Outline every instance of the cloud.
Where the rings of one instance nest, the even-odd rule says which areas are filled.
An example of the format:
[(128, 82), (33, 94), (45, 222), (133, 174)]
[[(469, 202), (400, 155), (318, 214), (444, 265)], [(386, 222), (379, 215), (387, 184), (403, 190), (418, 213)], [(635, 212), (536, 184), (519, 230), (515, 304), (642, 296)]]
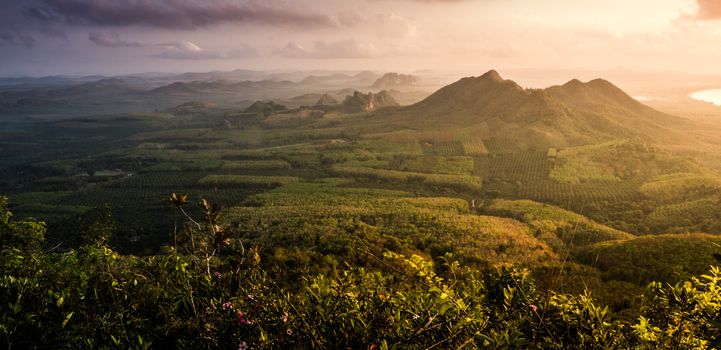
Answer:
[(352, 39), (347, 39), (333, 42), (315, 41), (310, 48), (306, 48), (294, 42), (290, 42), (283, 48), (275, 51), (275, 54), (287, 58), (310, 59), (332, 59), (355, 58), (367, 58), (376, 57), (380, 55), (379, 49), (371, 43), (362, 43)]
[(32, 48), (35, 44), (35, 39), (32, 35), (25, 33), (17, 31), (4, 31), (0, 33), (0, 46), (19, 46), (28, 48)]
[(322, 27), (337, 26), (337, 21), (327, 15), (305, 8), (289, 5), (279, 0), (238, 0), (234, 1), (220, 0), (39, 0), (35, 5), (25, 9), (24, 14), (28, 17), (49, 22), (62, 22), (70, 24), (120, 27), (125, 26), (139, 26), (191, 30), (226, 23), (244, 23), (291, 27)]
[(721, 19), (721, 1), (717, 0), (697, 0), (698, 10), (696, 14), (692, 17), (696, 19), (703, 20), (714, 20)]
[(90, 32), (88, 39), (94, 44), (99, 46), (110, 47), (139, 47), (142, 45), (137, 42), (132, 42), (126, 41), (120, 38), (119, 34), (115, 32), (108, 33), (104, 32)]
[[(406, 1), (422, 3), (456, 3), (467, 2), (474, 1), (472, 0), (406, 0)], [(390, 0), (368, 0), (372, 2), (388, 1)]]
[(152, 57), (175, 60), (207, 60), (230, 59), (254, 57), (258, 56), (257, 51), (247, 46), (243, 45), (225, 52), (221, 52), (206, 50), (194, 43), (186, 40), (183, 40), (178, 42), (158, 44), (156, 45), (165, 48), (160, 54), (152, 55)]
[(418, 34), (419, 26), (416, 22), (408, 18), (399, 15), (395, 13), (371, 13), (356, 11), (347, 11), (339, 14), (338, 21), (340, 25), (348, 27), (356, 27), (365, 26), (366, 33), (371, 32), (375, 33), (380, 36), (387, 37), (394, 37), (413, 36)]

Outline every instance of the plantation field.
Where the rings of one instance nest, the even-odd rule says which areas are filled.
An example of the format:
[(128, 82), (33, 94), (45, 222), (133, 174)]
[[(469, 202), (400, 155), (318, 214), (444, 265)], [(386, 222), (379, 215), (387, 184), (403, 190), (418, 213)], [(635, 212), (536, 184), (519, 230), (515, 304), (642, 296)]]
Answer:
[[(64, 124), (67, 135), (46, 138), (48, 150), (73, 140), (78, 148), (63, 157), (53, 153), (39, 156), (26, 165), (5, 166), (0, 184), (19, 216), (36, 216), (53, 222), (84, 215), (91, 208), (109, 204), (122, 222), (133, 228), (118, 234), (128, 246), (130, 237), (140, 236), (156, 248), (168, 240), (169, 219), (150, 218), (149, 212), (170, 215), (172, 208), (166, 199), (171, 192), (188, 193), (194, 202), (204, 196), (225, 206), (308, 206), (348, 210), (386, 199), (406, 204), (416, 200), (417, 206), (399, 206), (400, 210), (441, 210), (428, 203), (438, 201), (445, 210), (463, 212), (473, 202), (475, 212), (519, 220), (532, 231), (532, 236), (558, 252), (613, 238), (628, 238), (624, 230), (636, 233), (684, 232), (693, 231), (721, 232), (713, 207), (720, 196), (716, 173), (655, 147), (625, 139), (584, 146), (547, 149), (540, 147), (524, 149), (508, 139), (492, 136), (486, 123), (464, 128), (419, 129), (374, 121), (366, 114), (297, 115), (293, 113), (264, 116), (224, 113), (222, 117), (211, 113), (171, 117), (163, 113), (132, 122), (118, 121), (121, 129), (102, 140), (104, 146), (96, 152), (85, 152), (81, 146), (89, 132), (75, 124)], [(525, 205), (514, 209), (499, 205), (501, 199), (516, 201), (530, 200), (551, 205), (570, 214), (581, 215), (586, 219), (529, 218), (535, 207)], [(16, 146), (39, 147), (38, 138), (17, 139)], [(337, 192), (354, 193), (353, 198), (338, 196)], [(102, 122), (111, 130), (113, 118)], [(24, 164), (20, 157), (12, 164)]]
[(362, 178), (380, 181), (388, 181), (406, 183), (416, 183), (429, 186), (447, 187), (459, 190), (481, 191), (481, 179), (470, 175), (459, 175), (431, 174), (391, 170), (357, 167), (346, 167), (336, 166), (332, 170), (340, 176)]
[(221, 167), (222, 169), (231, 170), (282, 170), (291, 169), (291, 165), (287, 162), (282, 160), (249, 160), (245, 161), (224, 161)]
[(278, 186), (293, 182), (299, 181), (298, 177), (280, 176), (261, 176), (239, 175), (207, 175), (198, 180), (198, 184), (209, 186), (222, 186), (226, 187), (231, 186), (256, 186), (269, 187)]
[(399, 165), (398, 170), (414, 172), (420, 172), (440, 174), (450, 174), (469, 175), (472, 173), (474, 166), (473, 158), (465, 156), (452, 156), (448, 157), (438, 156), (428, 156), (422, 157), (412, 158), (404, 161)]
[(556, 256), (545, 244), (531, 235), (527, 226), (515, 220), (470, 214), (467, 202), (452, 198), (433, 198), (413, 197), (411, 193), (383, 190), (373, 190), (342, 187), (344, 180), (336, 179), (314, 183), (293, 183), (252, 197), (246, 202), (254, 205), (230, 208), (226, 213), (226, 220), (238, 222), (249, 242), (270, 250), (273, 258), (287, 264), (292, 256), (298, 257), (297, 249), (304, 251), (305, 258), (302, 262), (307, 269), (331, 265), (335, 266), (342, 261), (354, 261), (367, 250), (380, 255), (384, 250), (403, 252), (422, 252), (431, 256), (453, 252), (467, 262), (478, 266), (489, 267), (494, 263), (514, 260), (533, 265), (541, 261), (555, 261)]

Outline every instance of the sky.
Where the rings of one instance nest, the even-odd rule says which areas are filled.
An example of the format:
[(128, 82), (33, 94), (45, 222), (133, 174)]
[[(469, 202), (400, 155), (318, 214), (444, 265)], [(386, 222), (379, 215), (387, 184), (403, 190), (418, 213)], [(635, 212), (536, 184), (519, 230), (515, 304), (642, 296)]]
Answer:
[(363, 70), (411, 72), (424, 70), (445, 71), (485, 71), (489, 69), (617, 69), (670, 71), (721, 74), (721, 0), (265, 0), (0, 0), (0, 76), (88, 75), (93, 74), (114, 75), (147, 72), (178, 72), (244, 69), (263, 70)]

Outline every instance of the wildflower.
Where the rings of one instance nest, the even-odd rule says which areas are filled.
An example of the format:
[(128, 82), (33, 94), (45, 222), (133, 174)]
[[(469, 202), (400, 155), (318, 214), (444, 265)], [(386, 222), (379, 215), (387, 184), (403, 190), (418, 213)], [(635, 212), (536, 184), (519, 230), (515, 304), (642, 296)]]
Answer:
[(284, 313), (281, 319), (282, 319), (283, 322), (286, 323), (288, 322), (288, 316), (287, 312), (284, 312)]
[(536, 312), (538, 308), (536, 305), (531, 304), (530, 307), (533, 311), (534, 312)]
[(242, 325), (246, 325), (250, 324), (250, 321), (246, 319), (245, 315), (242, 311), (238, 311), (237, 316), (238, 323)]
[(214, 271), (214, 276), (218, 279), (220, 279), (222, 275), (221, 274), (221, 273), (216, 271), (215, 273)]
[(420, 318), (420, 315), (416, 314), (413, 314), (412, 318), (414, 319), (412, 320), (416, 320)]
[(290, 328), (288, 328), (286, 332), (288, 334), (286, 335), (292, 336), (293, 334), (293, 330)]
[(233, 306), (231, 302), (229, 302), (231, 301), (227, 302), (223, 304), (222, 303), (222, 307), (224, 310), (233, 309)]
[(247, 350), (249, 348), (246, 342), (244, 341), (240, 343), (239, 346), (238, 350)]
[(253, 300), (255, 300), (255, 296), (253, 294), (249, 294), (247, 295), (248, 299)]

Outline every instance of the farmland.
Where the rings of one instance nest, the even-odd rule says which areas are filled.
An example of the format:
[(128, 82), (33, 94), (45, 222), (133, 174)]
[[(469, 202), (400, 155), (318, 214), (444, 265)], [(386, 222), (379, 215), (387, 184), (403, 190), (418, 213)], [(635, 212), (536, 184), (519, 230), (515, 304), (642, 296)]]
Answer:
[[(52, 155), (36, 159), (30, 164), (6, 159), (4, 192), (10, 195), (12, 207), (22, 216), (34, 216), (55, 222), (105, 204), (113, 206), (121, 222), (133, 222), (138, 227), (157, 227), (144, 233), (158, 244), (167, 238), (167, 220), (151, 220), (147, 211), (170, 212), (163, 202), (170, 192), (183, 191), (195, 198), (207, 197), (228, 206), (246, 203), (255, 194), (298, 183), (337, 177), (345, 178), (342, 188), (398, 189), (425, 196), (451, 196), (481, 205), (497, 198), (526, 199), (552, 204), (587, 216), (613, 228), (637, 233), (698, 231), (721, 232), (721, 227), (713, 224), (716, 216), (712, 208), (719, 195), (719, 178), (714, 171), (654, 147), (624, 139), (586, 146), (519, 151), (498, 138), (481, 139), (473, 133), (483, 133), (483, 128), (444, 132), (417, 131), (405, 128), (389, 129), (381, 132), (363, 116), (349, 117), (331, 122), (319, 116), (296, 128), (283, 128), (274, 121), (272, 126), (266, 125), (254, 115), (236, 117), (241, 128), (229, 128), (224, 122), (213, 125), (210, 119), (152, 115), (146, 119), (133, 119), (132, 123), (121, 117), (102, 118), (103, 125), (122, 124), (123, 130), (102, 141), (105, 147), (86, 155), (71, 153), (65, 158)], [(75, 124), (63, 124), (69, 133), (61, 138), (50, 137), (44, 140), (47, 148), (81, 139), (88, 129), (73, 129)], [(30, 171), (33, 177), (21, 176)]]

